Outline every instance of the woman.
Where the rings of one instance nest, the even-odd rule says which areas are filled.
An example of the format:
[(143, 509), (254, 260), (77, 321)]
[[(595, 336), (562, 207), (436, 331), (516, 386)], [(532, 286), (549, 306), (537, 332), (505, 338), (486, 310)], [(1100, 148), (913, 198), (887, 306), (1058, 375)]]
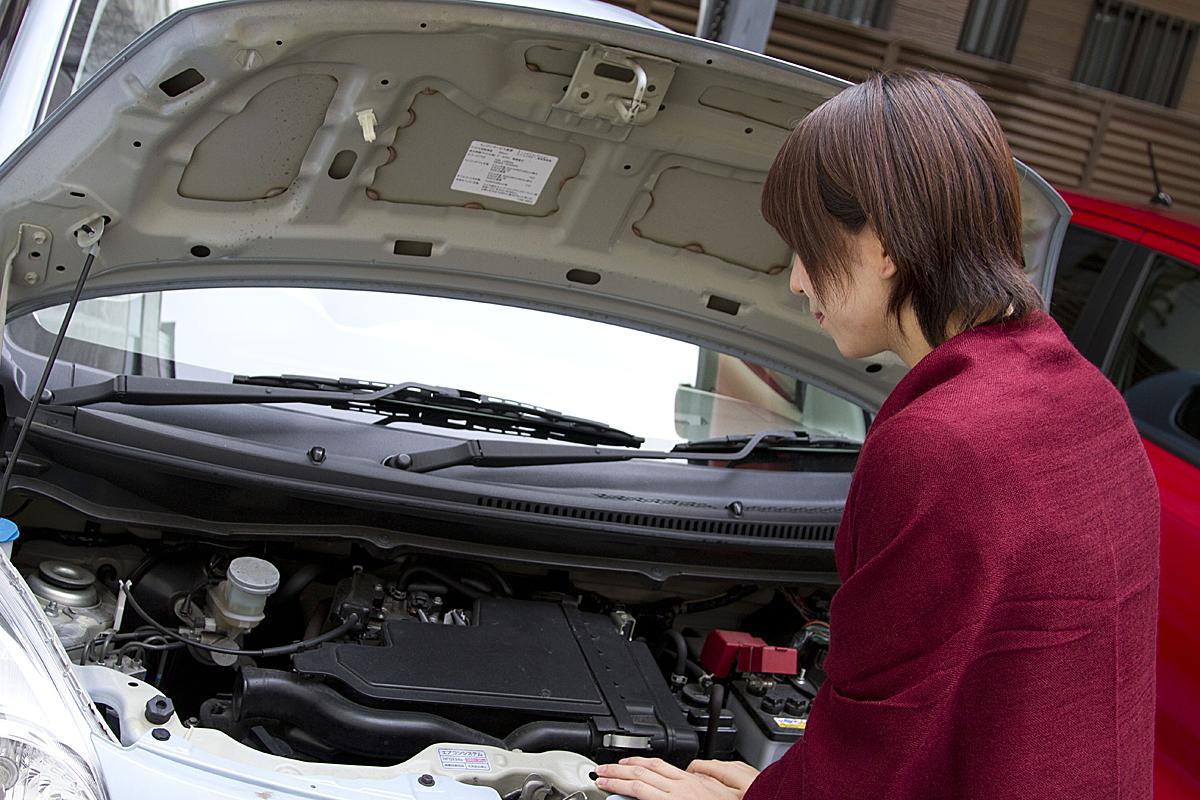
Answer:
[(880, 74), (826, 102), (796, 126), (774, 162), (763, 193), (763, 213), (794, 251), (790, 290), (807, 296), (816, 319), (848, 359), (895, 352), (912, 368), (881, 408), (863, 446), (835, 546), (841, 585), (831, 605), (832, 643), (803, 741), (760, 775), (746, 765), (695, 761), (686, 772), (654, 760), (631, 759), (598, 768), (601, 789), (646, 800), (971, 798), (1150, 798), (1157, 573), (1158, 494), (1144, 451), (1121, 397), (1040, 309), (1039, 296), (1024, 276), (1018, 182), (1004, 134), (986, 105), (967, 84), (941, 75), (907, 72)]

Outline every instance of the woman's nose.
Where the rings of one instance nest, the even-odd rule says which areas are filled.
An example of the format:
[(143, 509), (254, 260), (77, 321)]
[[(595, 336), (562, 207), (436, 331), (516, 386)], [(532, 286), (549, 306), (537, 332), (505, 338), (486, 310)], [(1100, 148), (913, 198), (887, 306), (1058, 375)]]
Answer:
[(803, 284), (801, 280), (802, 266), (798, 256), (793, 255), (790, 267), (789, 284), (789, 288), (792, 293), (799, 295), (805, 295)]
[(803, 296), (805, 292), (796, 270), (793, 270), (790, 275), (789, 288), (792, 293)]

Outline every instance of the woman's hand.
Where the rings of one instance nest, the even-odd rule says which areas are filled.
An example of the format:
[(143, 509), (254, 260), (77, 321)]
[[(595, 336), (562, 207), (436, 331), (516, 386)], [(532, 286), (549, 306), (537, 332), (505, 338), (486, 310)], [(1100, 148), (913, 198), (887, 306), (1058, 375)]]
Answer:
[(617, 764), (601, 765), (597, 767), (598, 787), (608, 792), (642, 800), (740, 800), (759, 771), (744, 763), (709, 760), (694, 760), (685, 771), (656, 758), (624, 758)]

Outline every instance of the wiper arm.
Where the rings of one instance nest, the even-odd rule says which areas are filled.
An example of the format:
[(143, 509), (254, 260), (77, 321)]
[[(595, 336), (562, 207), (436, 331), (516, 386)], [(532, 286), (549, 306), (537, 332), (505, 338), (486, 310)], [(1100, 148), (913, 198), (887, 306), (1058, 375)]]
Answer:
[(231, 384), (134, 375), (119, 375), (106, 382), (55, 391), (50, 403), (60, 406), (81, 406), (107, 402), (141, 405), (306, 403), (374, 414), (382, 417), (377, 423), (407, 422), (464, 430), (495, 432), (580, 444), (638, 448), (645, 439), (601, 423), (526, 404), (467, 391), (415, 383), (385, 384), (353, 379), (333, 379), (304, 376), (236, 376)]
[[(809, 445), (811, 441), (805, 432), (776, 431), (712, 440), (680, 443), (670, 451), (626, 450), (602, 447), (586, 448), (570, 448), (534, 442), (468, 440), (447, 447), (410, 453), (401, 453), (385, 459), (384, 464), (404, 471), (424, 473), (455, 466), (495, 467), (536, 466), (624, 461), (638, 459), (737, 462), (763, 450)], [(835, 440), (842, 444), (858, 449), (857, 443)]]

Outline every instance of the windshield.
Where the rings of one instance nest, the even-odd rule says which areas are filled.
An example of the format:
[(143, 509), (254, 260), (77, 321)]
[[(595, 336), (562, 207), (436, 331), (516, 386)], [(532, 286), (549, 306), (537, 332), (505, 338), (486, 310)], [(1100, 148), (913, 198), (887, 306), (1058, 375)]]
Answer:
[[(60, 359), (107, 372), (222, 381), (237, 375), (295, 374), (394, 383), (410, 381), (470, 390), (600, 421), (645, 438), (649, 447), (665, 447), (675, 442), (779, 430), (804, 430), (815, 436), (834, 436), (862, 442), (868, 418), (857, 406), (775, 370), (668, 338), (587, 319), (467, 300), (356, 290), (239, 287), (152, 292), (81, 301)], [(64, 306), (41, 310), (10, 325), (10, 334), (17, 345), (44, 355), (61, 324)], [(328, 413), (315, 407), (303, 407), (307, 413)]]

